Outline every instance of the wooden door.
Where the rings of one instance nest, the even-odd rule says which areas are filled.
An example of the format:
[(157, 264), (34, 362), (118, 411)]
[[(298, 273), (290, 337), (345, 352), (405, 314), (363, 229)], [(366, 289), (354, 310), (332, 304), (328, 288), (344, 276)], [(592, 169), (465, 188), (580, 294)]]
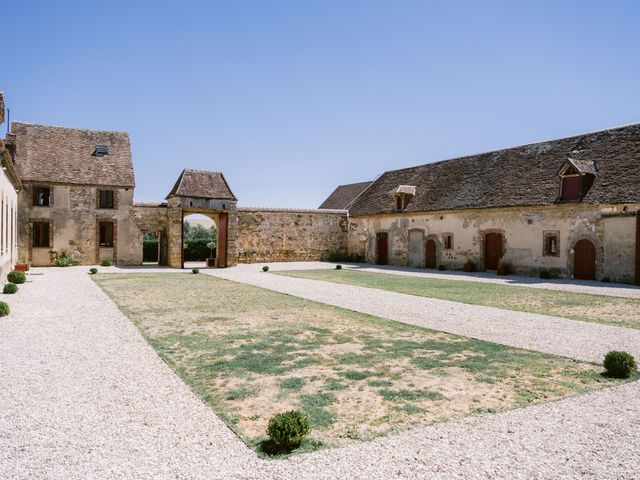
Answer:
[(429, 239), (426, 243), (425, 250), (425, 268), (436, 268), (436, 257), (437, 249), (435, 241), (433, 239)]
[(503, 241), (502, 234), (498, 233), (487, 233), (485, 236), (485, 270), (497, 270), (499, 262), (503, 255)]
[(376, 253), (376, 263), (379, 265), (388, 265), (388, 236), (386, 232), (380, 232), (376, 234), (376, 244), (377, 248)]
[(218, 226), (217, 251), (217, 265), (219, 268), (223, 268), (227, 267), (227, 243), (228, 221), (228, 213), (220, 213), (219, 216)]
[(410, 267), (419, 268), (423, 268), (425, 264), (424, 232), (420, 230), (411, 230), (409, 233), (409, 247), (408, 254)]
[(574, 248), (574, 279), (595, 280), (595, 247), (591, 241), (584, 239), (577, 242)]

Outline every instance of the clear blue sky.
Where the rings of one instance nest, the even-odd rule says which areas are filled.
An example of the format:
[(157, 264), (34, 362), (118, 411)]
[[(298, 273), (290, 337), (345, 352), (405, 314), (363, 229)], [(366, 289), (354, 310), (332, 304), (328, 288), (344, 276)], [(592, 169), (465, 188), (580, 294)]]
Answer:
[(370, 179), (385, 171), (508, 146), (559, 137), (640, 121), (640, 1), (555, 1), (543, 2), (312, 1), (140, 2), (55, 2), (3, 1), (0, 80), (13, 119), (74, 127), (129, 131), (132, 140), (138, 200), (163, 200), (183, 167), (223, 171), (244, 206), (316, 207), (337, 185)]

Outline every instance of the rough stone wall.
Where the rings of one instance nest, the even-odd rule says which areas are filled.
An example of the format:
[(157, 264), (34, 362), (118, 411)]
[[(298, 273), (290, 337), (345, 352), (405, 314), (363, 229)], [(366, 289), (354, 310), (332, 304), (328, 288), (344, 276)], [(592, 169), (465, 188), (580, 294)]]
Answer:
[[(633, 282), (632, 274), (634, 262), (635, 236), (632, 232), (633, 222), (614, 221), (605, 217), (621, 213), (628, 216), (640, 211), (640, 205), (589, 205), (564, 204), (551, 207), (485, 209), (412, 214), (381, 215), (350, 218), (348, 243), (349, 253), (364, 255), (368, 263), (376, 263), (376, 232), (387, 232), (389, 240), (389, 264), (409, 266), (409, 230), (420, 230), (424, 231), (424, 241), (435, 239), (437, 265), (442, 265), (449, 269), (462, 269), (467, 260), (475, 262), (480, 270), (484, 270), (484, 235), (489, 232), (501, 232), (504, 239), (504, 261), (510, 263), (513, 271), (520, 274), (538, 275), (542, 269), (563, 277), (571, 277), (573, 270), (573, 249), (577, 241), (584, 238), (591, 240), (596, 249), (596, 279), (607, 277), (613, 281)], [(551, 233), (559, 237), (558, 254), (553, 256), (544, 255), (544, 236)], [(453, 242), (452, 249), (443, 248), (445, 235), (451, 235)]]
[(159, 265), (168, 265), (168, 238), (169, 224), (168, 209), (166, 205), (150, 204), (134, 204), (133, 210), (136, 223), (140, 231), (140, 234), (143, 238), (145, 232), (156, 232), (159, 237)]
[(347, 240), (348, 220), (346, 211), (320, 210), (291, 210), (239, 208), (238, 213), (236, 248), (237, 263), (244, 263), (290, 261), (313, 261), (323, 259), (331, 252), (347, 253)]
[[(133, 189), (125, 188), (54, 184), (42, 184), (51, 187), (52, 206), (32, 206), (33, 184), (29, 183), (20, 191), (18, 199), (18, 244), (19, 256), (35, 266), (47, 266), (52, 264), (54, 253), (64, 250), (70, 253), (77, 252), (80, 263), (87, 265), (95, 264), (98, 258), (112, 258), (120, 264), (140, 264), (142, 260), (142, 236), (134, 218), (133, 209)], [(97, 243), (97, 223), (98, 219), (114, 221), (117, 245), (115, 249), (99, 247)], [(48, 222), (50, 226), (50, 247), (37, 248), (32, 246), (33, 225), (35, 221)], [(99, 209), (97, 203), (97, 189), (111, 189), (115, 191), (116, 209)]]

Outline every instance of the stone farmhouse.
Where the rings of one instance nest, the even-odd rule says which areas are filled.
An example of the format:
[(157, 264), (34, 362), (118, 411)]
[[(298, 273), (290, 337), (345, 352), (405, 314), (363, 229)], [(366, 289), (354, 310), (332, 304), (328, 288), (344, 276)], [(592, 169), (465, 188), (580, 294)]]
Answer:
[(14, 264), (16, 257), (37, 266), (52, 265), (62, 250), (73, 255), (80, 264), (91, 265), (107, 257), (122, 265), (142, 265), (142, 240), (145, 232), (155, 232), (159, 239), (159, 264), (177, 268), (184, 266), (182, 238), (184, 216), (194, 213), (208, 215), (217, 226), (217, 267), (246, 263), (359, 257), (370, 263), (430, 268), (510, 271), (537, 276), (542, 271), (561, 277), (640, 283), (640, 124), (386, 172), (373, 181), (340, 186), (316, 209), (241, 208), (223, 173), (184, 169), (164, 201), (152, 203), (134, 202), (135, 179), (129, 137), (125, 132), (107, 132), (13, 122), (5, 142), (0, 144), (5, 170), (0, 180), (3, 238), (8, 235), (6, 243), (0, 244), (0, 260)]

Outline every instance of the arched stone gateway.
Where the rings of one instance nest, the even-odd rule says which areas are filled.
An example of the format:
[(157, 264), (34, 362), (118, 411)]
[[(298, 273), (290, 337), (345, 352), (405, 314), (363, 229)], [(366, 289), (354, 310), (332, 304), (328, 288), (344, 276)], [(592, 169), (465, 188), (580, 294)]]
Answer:
[(237, 200), (222, 173), (197, 170), (184, 169), (167, 198), (167, 203), (169, 223), (168, 232), (168, 265), (175, 268), (184, 268), (183, 237), (183, 224), (185, 216), (194, 213), (202, 214), (211, 218), (217, 226), (217, 246), (216, 267), (223, 268), (236, 264), (235, 245), (237, 226)]

